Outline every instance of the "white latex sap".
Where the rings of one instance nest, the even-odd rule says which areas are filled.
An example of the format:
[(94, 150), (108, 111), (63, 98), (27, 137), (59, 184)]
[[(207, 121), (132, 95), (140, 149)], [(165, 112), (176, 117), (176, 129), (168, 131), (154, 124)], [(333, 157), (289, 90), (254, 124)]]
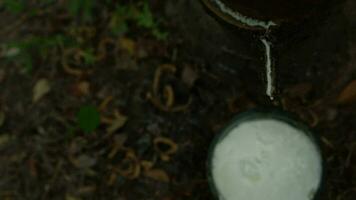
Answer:
[(319, 187), (322, 175), (322, 167), (320, 153), (318, 149), (309, 136), (297, 129), (282, 121), (271, 119), (261, 119), (257, 120), (243, 122), (232, 130), (216, 146), (213, 152), (212, 163), (212, 174), (215, 185), (219, 193), (220, 200), (309, 200), (313, 199), (316, 191)]

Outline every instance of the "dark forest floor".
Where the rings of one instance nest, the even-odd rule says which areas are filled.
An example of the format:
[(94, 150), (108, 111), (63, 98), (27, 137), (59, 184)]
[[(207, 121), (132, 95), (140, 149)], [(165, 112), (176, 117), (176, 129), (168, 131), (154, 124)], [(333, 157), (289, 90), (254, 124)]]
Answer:
[[(198, 1), (181, 0), (172, 1), (104, 1), (100, 4), (75, 5), (62, 1), (42, 1), (31, 0), (26, 7), (0, 5), (0, 199), (9, 200), (63, 199), (68, 200), (96, 199), (139, 200), (177, 200), (182, 199), (207, 200), (212, 199), (206, 176), (206, 162), (209, 145), (214, 137), (236, 114), (249, 109), (262, 106), (276, 106), (294, 114), (314, 129), (315, 133), (322, 141), (322, 148), (326, 163), (326, 178), (322, 200), (351, 200), (356, 199), (356, 3), (350, 0), (313, 19), (282, 26), (272, 32), (273, 54), (278, 90), (277, 99), (272, 103), (264, 94), (264, 56), (263, 47), (259, 41), (260, 33), (230, 27), (211, 17)], [(77, 113), (87, 110), (84, 118)], [(101, 121), (95, 126), (98, 116)]]

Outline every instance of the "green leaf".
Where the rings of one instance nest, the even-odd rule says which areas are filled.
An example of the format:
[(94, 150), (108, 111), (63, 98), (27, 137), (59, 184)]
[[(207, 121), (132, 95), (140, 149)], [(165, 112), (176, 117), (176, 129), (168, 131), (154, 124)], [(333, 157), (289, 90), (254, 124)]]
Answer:
[(141, 12), (137, 17), (137, 25), (146, 28), (154, 28), (156, 25), (151, 11), (147, 2), (145, 2), (143, 6), (143, 8)]
[(96, 59), (95, 54), (93, 49), (87, 49), (83, 51), (84, 64), (85, 63), (87, 65), (93, 65), (95, 63)]
[(68, 10), (71, 15), (76, 17), (80, 17), (85, 21), (91, 21), (93, 16), (93, 10), (95, 6), (95, 2), (97, 1), (91, 0), (69, 0), (68, 3)]
[(29, 53), (26, 53), (22, 54), (22, 56), (19, 61), (23, 68), (23, 72), (26, 73), (31, 73), (33, 69), (33, 61), (32, 57)]
[(25, 10), (25, 5), (23, 0), (4, 0), (3, 3), (3, 7), (4, 5), (5, 9), (15, 14), (18, 14)]
[(115, 11), (114, 11), (109, 24), (111, 30), (113, 34), (118, 35), (127, 33), (129, 30), (129, 21), (133, 21), (137, 23), (138, 16), (141, 15), (141, 11), (133, 4), (127, 5), (116, 4)]
[(77, 131), (77, 127), (73, 126), (68, 126), (67, 129), (67, 136), (70, 138), (75, 136), (75, 132)]
[(129, 29), (127, 23), (124, 21), (119, 23), (113, 24), (111, 24), (111, 30), (114, 35), (119, 35), (127, 33)]
[(153, 29), (152, 32), (153, 36), (158, 40), (164, 41), (167, 40), (168, 34), (169, 33), (161, 31), (157, 28), (155, 29)]
[(81, 130), (88, 134), (91, 133), (97, 129), (100, 123), (100, 115), (96, 107), (92, 106), (82, 106), (79, 111), (77, 115), (77, 119), (79, 127)]

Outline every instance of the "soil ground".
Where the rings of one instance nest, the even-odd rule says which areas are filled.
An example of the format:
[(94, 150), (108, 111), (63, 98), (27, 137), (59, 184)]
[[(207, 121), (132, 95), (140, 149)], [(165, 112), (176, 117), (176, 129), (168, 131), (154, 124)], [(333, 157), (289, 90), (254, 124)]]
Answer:
[[(0, 41), (2, 45), (0, 67), (0, 199), (11, 200), (63, 199), (68, 200), (95, 199), (144, 200), (214, 199), (209, 190), (206, 174), (206, 162), (209, 145), (216, 134), (238, 113), (257, 107), (273, 106), (292, 113), (312, 128), (321, 142), (325, 163), (325, 182), (320, 200), (351, 200), (356, 198), (356, 69), (356, 1), (347, 0), (312, 18), (283, 25), (271, 31), (269, 38), (273, 43), (272, 53), (278, 89), (276, 100), (272, 102), (264, 95), (265, 86), (264, 73), (264, 48), (259, 40), (263, 33), (244, 30), (229, 26), (213, 16), (198, 1), (180, 0), (162, 1), (150, 1), (149, 5), (155, 18), (160, 20), (160, 27), (169, 33), (167, 39), (160, 40), (151, 35), (151, 28), (142, 28), (129, 24), (129, 30), (125, 34), (115, 35), (109, 34), (106, 28), (111, 11), (110, 7), (99, 6), (95, 23), (82, 24), (67, 15), (62, 1), (53, 5), (40, 7), (45, 11), (29, 18), (26, 14), (13, 14), (2, 9), (0, 13)], [(81, 50), (54, 49), (44, 58), (34, 57), (32, 71), (24, 72), (23, 64), (5, 59), (14, 50), (3, 47), (6, 42), (20, 40), (30, 35), (46, 36), (57, 33), (72, 34), (67, 28), (75, 26), (75, 36), (85, 47), (92, 46), (96, 60), (88, 66), (81, 60), (75, 60)], [(83, 105), (93, 105), (98, 109), (101, 119), (100, 126), (89, 135), (77, 128), (77, 113)], [(67, 54), (77, 62), (68, 69), (63, 58)], [(122, 5), (135, 4), (131, 1)]]

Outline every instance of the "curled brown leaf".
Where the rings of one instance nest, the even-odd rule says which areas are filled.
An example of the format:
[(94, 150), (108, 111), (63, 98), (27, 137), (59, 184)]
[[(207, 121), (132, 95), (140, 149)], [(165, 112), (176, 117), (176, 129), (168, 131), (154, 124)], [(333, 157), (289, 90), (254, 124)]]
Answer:
[(114, 39), (110, 38), (104, 38), (99, 42), (98, 49), (98, 54), (97, 58), (98, 60), (102, 60), (106, 58), (108, 53), (108, 51), (116, 51), (117, 46), (117, 42)]
[(188, 101), (185, 105), (182, 105), (174, 106), (175, 98), (175, 94), (173, 89), (171, 85), (165, 85), (163, 88), (163, 95), (165, 102), (162, 102), (161, 98), (160, 97), (160, 85), (162, 73), (165, 72), (175, 73), (177, 68), (173, 65), (167, 64), (160, 66), (156, 69), (152, 87), (152, 92), (148, 92), (147, 95), (147, 99), (158, 109), (165, 112), (180, 112), (185, 111), (190, 105), (192, 100), (191, 96)]
[(127, 52), (129, 55), (133, 56), (135, 53), (136, 49), (136, 45), (135, 41), (132, 40), (132, 39), (124, 37), (123, 37), (118, 40), (118, 41), (120, 48)]
[(155, 150), (157, 151), (160, 157), (163, 161), (169, 161), (171, 156), (176, 153), (178, 149), (178, 145), (173, 141), (171, 139), (162, 137), (157, 137), (159, 138), (155, 138), (154, 141), (153, 140)]
[(351, 104), (356, 102), (356, 80), (353, 80), (345, 87), (339, 95), (337, 101), (338, 104)]
[(120, 149), (126, 152), (125, 158), (121, 160), (118, 164), (114, 166), (113, 171), (121, 176), (131, 180), (139, 177), (141, 173), (141, 167), (140, 162), (135, 153), (132, 149), (123, 147), (120, 148)]
[(160, 169), (151, 169), (146, 171), (145, 170), (144, 175), (147, 177), (157, 181), (164, 182), (169, 182), (170, 180), (169, 176), (168, 175), (164, 170)]
[(83, 61), (85, 57), (85, 53), (83, 50), (76, 48), (70, 48), (68, 49), (64, 49), (64, 51), (61, 62), (62, 64), (63, 70), (68, 74), (74, 76), (80, 77), (87, 73), (91, 73), (88, 71), (84, 71), (84, 70), (73, 67), (74, 66), (79, 66), (83, 65)]

